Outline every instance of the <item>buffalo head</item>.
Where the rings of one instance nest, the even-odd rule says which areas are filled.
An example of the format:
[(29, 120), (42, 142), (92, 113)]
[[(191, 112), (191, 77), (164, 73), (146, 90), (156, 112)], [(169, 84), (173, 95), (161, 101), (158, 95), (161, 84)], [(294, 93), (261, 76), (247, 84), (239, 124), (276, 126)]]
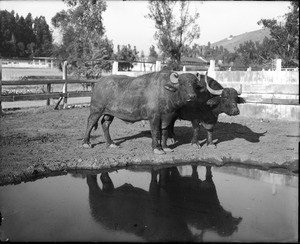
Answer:
[(215, 89), (211, 88), (208, 82), (207, 75), (207, 71), (205, 75), (205, 80), (207, 91), (213, 95), (215, 95), (206, 102), (209, 106), (214, 107), (218, 107), (218, 109), (220, 113), (224, 112), (226, 114), (231, 116), (236, 115), (238, 115), (240, 112), (238, 107), (237, 104), (246, 102), (245, 101), (245, 100), (239, 96), (242, 92), (242, 85), (240, 85), (240, 87), (239, 91), (237, 91), (233, 88), (227, 88)]
[(197, 82), (197, 77), (194, 75), (189, 73), (179, 74), (175, 72), (172, 72), (170, 76), (170, 80), (171, 84), (167, 84), (163, 87), (166, 89), (172, 92), (174, 92), (178, 90), (181, 94), (181, 97), (186, 97), (186, 100), (189, 101), (195, 100), (196, 96), (195, 89)]

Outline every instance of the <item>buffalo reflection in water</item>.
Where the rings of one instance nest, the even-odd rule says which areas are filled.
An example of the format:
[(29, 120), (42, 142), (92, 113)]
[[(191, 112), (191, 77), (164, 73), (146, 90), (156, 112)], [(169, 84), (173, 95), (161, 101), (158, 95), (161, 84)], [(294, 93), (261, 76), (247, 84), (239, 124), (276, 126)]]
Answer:
[[(133, 233), (147, 241), (203, 241), (204, 230), (214, 230), (221, 236), (231, 236), (243, 218), (234, 218), (231, 213), (223, 209), (219, 201), (214, 183), (212, 179), (211, 167), (206, 166), (206, 179), (203, 181), (198, 177), (197, 166), (192, 166), (193, 171), (191, 176), (181, 176), (176, 166), (174, 167), (151, 171), (151, 179), (149, 192), (126, 183), (119, 187), (115, 188), (107, 172), (101, 174), (100, 178), (103, 185), (102, 190), (97, 183), (97, 175), (87, 175), (87, 182), (89, 189), (89, 201), (92, 215), (94, 219), (110, 229)], [(202, 232), (199, 234), (193, 234), (191, 230), (191, 226)]]

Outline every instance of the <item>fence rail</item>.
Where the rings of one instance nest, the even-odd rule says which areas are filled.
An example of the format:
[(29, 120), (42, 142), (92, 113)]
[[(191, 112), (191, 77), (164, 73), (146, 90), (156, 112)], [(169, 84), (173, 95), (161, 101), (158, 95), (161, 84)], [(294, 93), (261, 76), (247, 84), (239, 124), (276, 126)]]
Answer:
[[(2, 102), (27, 101), (42, 100), (46, 100), (46, 105), (50, 105), (50, 99), (59, 99), (55, 107), (55, 110), (63, 99), (63, 107), (65, 108), (67, 104), (67, 98), (80, 97), (90, 97), (92, 93), (91, 91), (67, 91), (67, 84), (82, 84), (91, 85), (92, 89), (96, 81), (94, 80), (67, 79), (67, 62), (64, 62), (63, 69), (63, 74), (62, 79), (36, 79), (20, 80), (16, 80), (8, 81), (2, 80), (2, 65), (0, 59), (0, 115), (2, 112)], [(40, 93), (18, 94), (2, 94), (2, 86), (16, 86), (23, 85), (21, 86), (32, 85), (47, 85), (47, 93)], [(63, 84), (62, 92), (51, 92), (51, 86), (56, 84)]]
[(24, 101), (42, 100), (49, 99), (58, 99), (62, 97), (64, 98), (75, 97), (86, 97), (91, 96), (92, 93), (88, 91), (83, 91), (81, 92), (76, 92), (58, 93), (59, 92), (54, 93), (36, 94), (27, 94), (7, 95), (2, 95), (1, 100), (1, 101), (5, 102)]

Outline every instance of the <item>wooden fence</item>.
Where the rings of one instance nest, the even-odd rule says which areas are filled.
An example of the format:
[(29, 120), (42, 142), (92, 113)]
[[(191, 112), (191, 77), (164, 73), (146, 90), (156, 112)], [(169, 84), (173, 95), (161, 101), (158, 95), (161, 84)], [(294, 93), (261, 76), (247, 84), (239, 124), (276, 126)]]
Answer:
[[(67, 104), (67, 99), (73, 97), (91, 97), (91, 91), (68, 91), (68, 84), (76, 83), (85, 84), (90, 84), (93, 90), (94, 83), (97, 81), (90, 80), (68, 79), (67, 72), (67, 60), (63, 64), (63, 72), (62, 79), (38, 79), (18, 80), (8, 81), (2, 80), (2, 65), (0, 59), (0, 115), (2, 112), (2, 102), (26, 101), (41, 100), (46, 100), (46, 105), (50, 105), (50, 99), (59, 99), (55, 107), (56, 110), (63, 99), (63, 108), (65, 108)], [(30, 85), (47, 85), (47, 89), (46, 93), (40, 93), (18, 94), (2, 94), (2, 85), (9, 86), (14, 86), (23, 85), (21, 86)], [(62, 92), (51, 92), (51, 85), (56, 84), (63, 84)]]
[[(243, 86), (243, 96), (246, 100), (248, 104), (241, 106), (244, 115), (265, 117), (270, 118), (280, 118), (296, 120), (300, 119), (299, 110), (300, 112), (299, 99), (299, 75), (298, 71), (281, 71), (281, 68), (277, 71), (214, 71), (212, 64), (209, 69), (209, 75), (219, 81), (225, 87), (232, 87), (238, 89), (241, 83)], [(46, 105), (50, 105), (50, 99), (59, 99), (55, 107), (56, 110), (62, 100), (64, 109), (66, 107), (68, 98), (79, 97), (91, 97), (91, 91), (68, 91), (68, 85), (73, 83), (91, 85), (92, 89), (96, 81), (90, 80), (69, 79), (67, 75), (67, 62), (63, 62), (63, 74), (62, 79), (38, 79), (20, 80), (6, 81), (2, 80), (2, 76), (1, 59), (0, 62), (0, 115), (2, 112), (1, 102), (25, 101), (40, 100), (46, 100)], [(46, 93), (11, 94), (2, 94), (2, 85), (8, 86), (41, 85), (47, 85)], [(114, 62), (112, 74), (126, 75), (133, 76), (138, 76), (149, 72), (118, 71), (118, 62)], [(61, 92), (51, 92), (52, 85), (63, 84), (63, 88)], [(161, 67), (159, 61), (155, 66), (155, 71), (159, 71)], [(196, 73), (196, 71), (192, 71), (191, 73)], [(205, 73), (203, 70), (199, 73)], [(177, 73), (185, 72), (184, 70)]]

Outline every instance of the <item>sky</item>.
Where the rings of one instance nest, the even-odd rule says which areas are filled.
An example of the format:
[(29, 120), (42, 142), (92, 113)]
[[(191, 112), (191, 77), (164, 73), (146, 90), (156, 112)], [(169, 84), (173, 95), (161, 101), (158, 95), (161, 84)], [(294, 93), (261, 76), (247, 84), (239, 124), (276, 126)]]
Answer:
[[(194, 42), (200, 45), (205, 45), (209, 42), (213, 43), (233, 35), (233, 36), (260, 29), (263, 27), (256, 23), (261, 19), (278, 19), (289, 11), (290, 2), (286, 1), (190, 1), (190, 13), (199, 12), (200, 16), (197, 23), (200, 27), (200, 38)], [(131, 1), (111, 0), (107, 0), (107, 9), (103, 14), (103, 21), (108, 39), (112, 40), (116, 51), (117, 45), (125, 45), (129, 44), (136, 47), (139, 52), (144, 51), (145, 55), (149, 55), (149, 49), (152, 45), (156, 46), (156, 42), (154, 38), (155, 29), (153, 20), (145, 18), (148, 12), (148, 1), (142, 0)], [(64, 9), (67, 10), (67, 6), (60, 0), (21, 0), (15, 1), (0, 0), (0, 10), (13, 10), (21, 16), (26, 17), (29, 12), (34, 17), (45, 16), (47, 22), (53, 32), (54, 40), (59, 41), (59, 33), (51, 24), (51, 18), (58, 12)]]

